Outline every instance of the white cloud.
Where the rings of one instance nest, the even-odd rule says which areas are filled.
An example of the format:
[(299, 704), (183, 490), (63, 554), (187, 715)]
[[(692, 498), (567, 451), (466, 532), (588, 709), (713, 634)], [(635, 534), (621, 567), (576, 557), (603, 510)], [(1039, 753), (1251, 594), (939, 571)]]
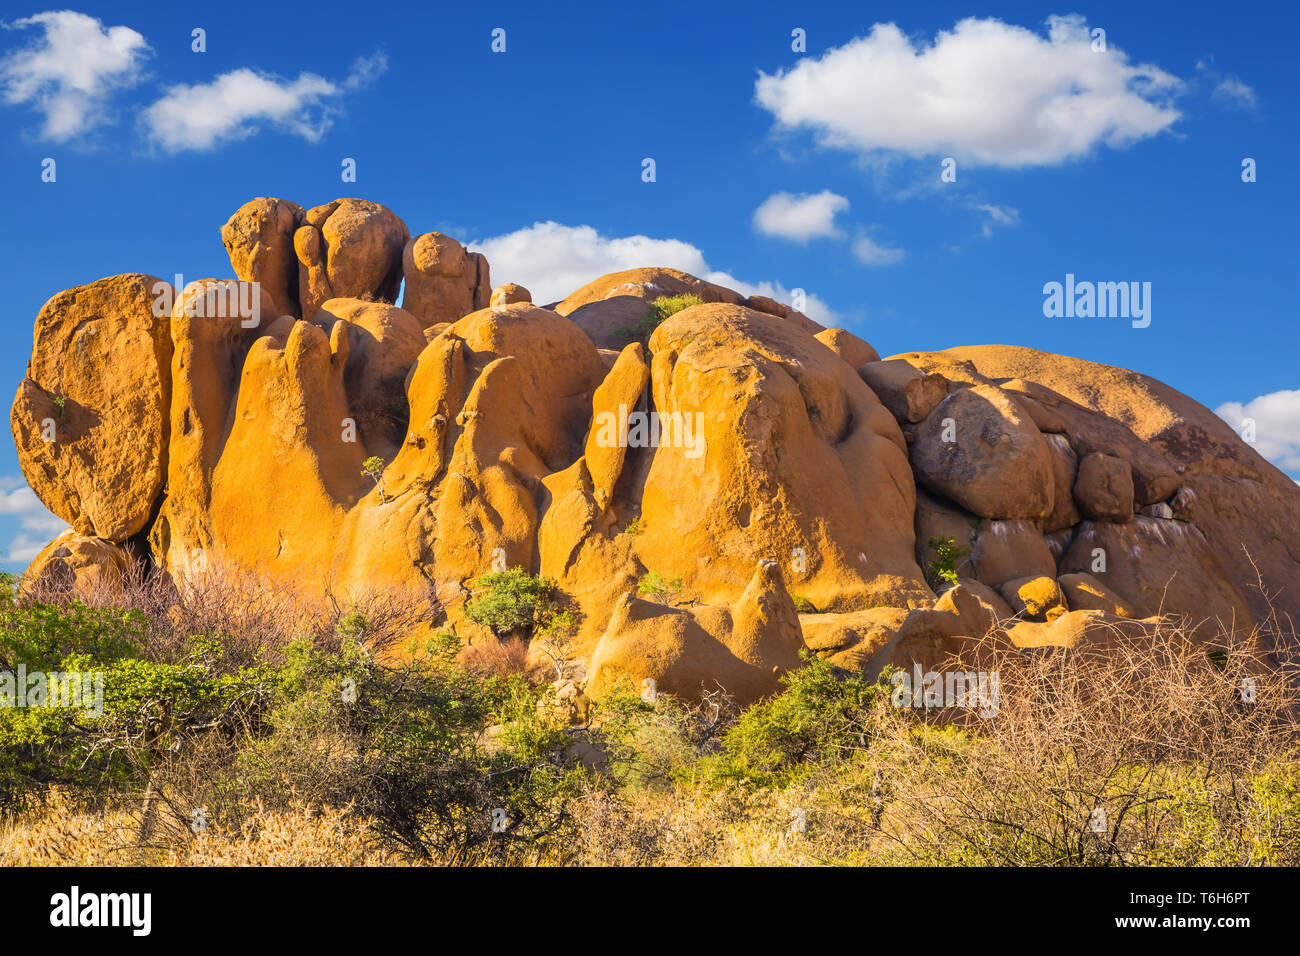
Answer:
[(0, 517), (19, 520), (20, 531), (0, 552), (0, 563), (11, 564), (27, 564), (42, 550), (47, 543), (68, 527), (66, 522), (49, 512), (27, 485), (21, 479), (10, 476), (0, 476)]
[(886, 247), (882, 246), (867, 236), (863, 235), (858, 237), (852, 244), (852, 253), (858, 260), (867, 265), (876, 266), (883, 266), (896, 264), (904, 258), (905, 253), (903, 249)]
[(847, 198), (827, 190), (814, 194), (795, 194), (780, 192), (771, 195), (756, 209), (753, 219), (755, 228), (761, 233), (801, 242), (820, 237), (836, 237), (842, 235), (834, 221), (836, 214), (848, 209), (850, 204)]
[(149, 138), (166, 151), (207, 150), (255, 134), (263, 123), (316, 143), (331, 126), (342, 94), (366, 85), (386, 69), (386, 59), (381, 54), (356, 61), (349, 77), (340, 84), (305, 71), (292, 81), (245, 68), (223, 73), (207, 84), (175, 85), (144, 111), (143, 122)]
[(865, 156), (894, 151), (915, 157), (952, 156), (966, 163), (1014, 167), (1055, 164), (1088, 154), (1100, 144), (1118, 148), (1167, 130), (1181, 115), (1168, 102), (1184, 88), (1180, 79), (1150, 64), (1133, 65), (1113, 44), (1104, 52), (1093, 52), (1088, 27), (1081, 16), (1049, 17), (1047, 36), (993, 19), (968, 18), (939, 33), (932, 44), (913, 44), (895, 24), (875, 24), (869, 35), (770, 76), (761, 72), (755, 88), (758, 103), (772, 112), (781, 129), (813, 129), (821, 145), (852, 150)]
[[(788, 304), (791, 291), (776, 281), (747, 282), (710, 267), (701, 250), (686, 241), (675, 239), (657, 239), (641, 235), (622, 237), (603, 237), (592, 226), (568, 226), (548, 220), (499, 236), (470, 243), (469, 247), (487, 256), (495, 283), (516, 282), (528, 288), (538, 305), (557, 301), (603, 274), (646, 266), (674, 268), (727, 287), (745, 295), (765, 295)], [(834, 320), (836, 314), (821, 300), (806, 293), (806, 315), (824, 324)]]
[(1215, 86), (1212, 96), (1218, 102), (1251, 110), (1257, 108), (1257, 99), (1254, 89), (1237, 78), (1229, 76), (1223, 79)]
[(1255, 426), (1255, 449), (1279, 468), (1293, 476), (1300, 474), (1300, 390), (1283, 390), (1256, 397), (1247, 403), (1227, 402), (1214, 411), (1242, 435), (1245, 419), (1253, 419)]
[(123, 25), (106, 28), (100, 20), (79, 12), (65, 10), (44, 12), (3, 25), (8, 29), (19, 30), (35, 26), (43, 28), (43, 34), (27, 47), (0, 59), (0, 90), (8, 104), (31, 104), (45, 116), (41, 134), (52, 141), (66, 141), (106, 121), (108, 97), (113, 91), (134, 86), (142, 77), (142, 62), (151, 50), (141, 34)]
[(0, 516), (18, 517), (23, 529), (48, 533), (52, 537), (67, 527), (67, 523), (47, 510), (30, 488), (23, 484), (0, 491)]

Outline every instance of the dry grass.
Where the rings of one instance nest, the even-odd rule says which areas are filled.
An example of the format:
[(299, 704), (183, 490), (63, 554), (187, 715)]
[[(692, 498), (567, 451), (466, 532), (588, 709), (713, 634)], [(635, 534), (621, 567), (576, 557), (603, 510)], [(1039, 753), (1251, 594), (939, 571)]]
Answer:
[[(341, 596), (329, 593), (313, 598), (303, 590), (244, 569), (212, 562), (202, 572), (188, 575), (179, 589), (169, 573), (147, 570), (140, 562), (130, 565), (119, 580), (79, 589), (75, 597), (94, 607), (121, 607), (134, 609), (146, 617), (148, 643), (142, 650), (149, 659), (166, 662), (184, 659), (196, 635), (222, 639), (228, 661), (237, 666), (262, 660), (277, 661), (291, 639), (298, 636), (310, 637), (316, 647), (336, 649), (344, 636), (362, 638), (376, 655), (394, 648), (408, 636), (441, 620), (441, 610), (429, 591), (374, 587)], [(68, 583), (48, 578), (23, 580), (21, 591), (23, 601), (65, 604), (72, 596)], [(363, 633), (353, 633), (363, 621)]]
[[(707, 763), (734, 717), (708, 719), (665, 698), (645, 723), (621, 774), (607, 767), (567, 808), (577, 826), (574, 841), (561, 850), (516, 853), (513, 863), (599, 865), (1300, 865), (1300, 727), (1296, 707), (1300, 675), (1293, 656), (1279, 660), (1279, 651), (1298, 646), (1291, 622), (1269, 618), (1247, 638), (1192, 639), (1190, 622), (1170, 617), (1139, 634), (1131, 621), (1077, 649), (1016, 650), (990, 637), (972, 648), (971, 662), (950, 660), (940, 670), (993, 670), (1000, 676), (997, 712), (984, 720), (966, 712), (895, 707), (885, 692), (853, 718), (858, 746), (810, 759), (780, 787), (711, 775)], [(299, 778), (285, 778), (283, 799), (246, 805), (245, 796), (213, 792), (211, 781), (235, 761), (237, 744), (214, 734), (158, 776), (156, 797), (89, 806), (56, 788), (37, 809), (0, 821), (0, 865), (398, 865), (412, 857), (348, 806), (332, 805), (313, 767), (347, 764), (342, 730), (305, 719), (275, 744), (321, 760), (298, 759)], [(426, 596), (375, 595), (362, 602), (306, 604), (252, 576), (223, 573), (180, 596), (163, 578), (138, 576), (87, 601), (138, 607), (148, 620), (149, 655), (158, 660), (180, 660), (195, 634), (221, 636), (236, 660), (273, 659), (291, 635), (309, 635), (321, 647), (337, 646), (360, 613), (368, 641), (388, 646), (431, 613)], [(460, 662), (481, 673), (506, 676), (524, 671), (525, 643), (480, 643), (463, 651)], [(423, 863), (500, 864), (506, 858), (491, 847)], [(201, 835), (189, 827), (191, 806), (220, 807), (231, 803)], [(575, 743), (601, 748), (598, 726), (573, 730)], [(264, 761), (279, 772), (281, 752), (267, 748)], [(60, 597), (33, 589), (25, 599)]]

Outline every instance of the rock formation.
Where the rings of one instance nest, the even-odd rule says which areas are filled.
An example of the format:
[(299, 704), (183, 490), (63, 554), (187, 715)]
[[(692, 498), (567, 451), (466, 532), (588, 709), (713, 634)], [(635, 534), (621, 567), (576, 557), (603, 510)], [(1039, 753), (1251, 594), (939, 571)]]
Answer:
[[(824, 328), (788, 306), (658, 267), (606, 275), (545, 308), (512, 281), (492, 289), (487, 260), (438, 232), (411, 237), (403, 220), (376, 203), (346, 198), (313, 208), (264, 197), (237, 209), (221, 231), (236, 279), (196, 281), (182, 290), (143, 274), (110, 277), (54, 295), (36, 317), (32, 359), (10, 414), (21, 467), (40, 500), (72, 526), (37, 557), (29, 576), (75, 589), (116, 582), (139, 552), (178, 583), (224, 565), (248, 570), (309, 596), (345, 603), (376, 587), (417, 593), (427, 606), (427, 629), (453, 630), (467, 640), (495, 640), (463, 610), (483, 573), (515, 567), (553, 579), (575, 619), (565, 652), (592, 697), (625, 681), (691, 697), (720, 686), (744, 701), (763, 697), (809, 652), (856, 671), (935, 663), (988, 637), (1006, 647), (1072, 647), (1146, 633), (1158, 615), (1180, 616), (1197, 641), (1261, 634), (1269, 651), (1290, 651), (1285, 626), (1300, 613), (1300, 489), (1203, 406), (1142, 374), (1017, 347), (981, 346), (885, 357), (847, 330)], [(702, 300), (653, 325), (655, 299), (688, 294)], [(546, 667), (537, 638), (529, 662)]]

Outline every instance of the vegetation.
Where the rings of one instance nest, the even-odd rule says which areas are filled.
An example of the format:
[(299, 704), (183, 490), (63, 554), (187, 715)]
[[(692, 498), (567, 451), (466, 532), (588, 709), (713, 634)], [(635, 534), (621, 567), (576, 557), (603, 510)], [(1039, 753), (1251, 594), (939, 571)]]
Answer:
[[(1300, 865), (1300, 737), (1293, 705), (1294, 667), (1267, 665), (1246, 645), (1220, 639), (1207, 651), (1171, 619), (1149, 643), (1108, 656), (1021, 653), (996, 644), (980, 649), (981, 666), (1000, 674), (997, 713), (897, 706), (892, 670), (873, 681), (813, 656), (784, 677), (783, 692), (743, 709), (718, 689), (690, 702), (661, 692), (648, 699), (627, 682), (574, 715), (551, 680), (528, 681), (521, 656), (502, 655), (495, 669), (467, 664), (459, 640), (444, 634), (401, 656), (384, 653), (385, 642), (409, 624), (406, 610), (389, 598), (307, 613), (225, 583), (223, 591), (180, 596), (137, 582), (110, 601), (19, 591), (9, 577), (0, 580), (0, 670), (101, 674), (103, 709), (0, 706), (0, 864), (561, 864)], [(484, 576), (474, 613), (497, 633), (544, 641), (568, 627), (554, 583), (516, 571)]]
[(669, 317), (692, 306), (704, 304), (704, 300), (697, 295), (690, 293), (671, 296), (661, 296), (649, 302), (645, 318), (630, 328), (618, 328), (613, 331), (616, 336), (629, 342), (638, 341), (647, 345), (650, 336), (659, 325)]
[(469, 619), (486, 627), (500, 638), (519, 637), (526, 639), (536, 633), (568, 629), (575, 623), (573, 613), (560, 608), (555, 581), (532, 575), (515, 567), (505, 572), (494, 572), (479, 576), (474, 585), (485, 590), (465, 604), (465, 614)]
[(928, 540), (928, 545), (934, 553), (927, 568), (927, 576), (932, 588), (937, 591), (946, 590), (957, 585), (959, 581), (958, 564), (967, 554), (966, 550), (957, 546), (954, 539), (950, 537), (933, 537)]
[(665, 577), (652, 570), (647, 572), (639, 581), (637, 589), (641, 596), (664, 603), (669, 601), (682, 590), (684, 583), (680, 576), (670, 577)]
[(795, 594), (790, 594), (795, 608), (798, 613), (817, 613), (817, 609), (809, 599), (801, 595)]
[(386, 502), (382, 479), (383, 473), (386, 467), (386, 461), (380, 456), (371, 456), (364, 461), (362, 467), (362, 476), (371, 478), (381, 497), (381, 504)]

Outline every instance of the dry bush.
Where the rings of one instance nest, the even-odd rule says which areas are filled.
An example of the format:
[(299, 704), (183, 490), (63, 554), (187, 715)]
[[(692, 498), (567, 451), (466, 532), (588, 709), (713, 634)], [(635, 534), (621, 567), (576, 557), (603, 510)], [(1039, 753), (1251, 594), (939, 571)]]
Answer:
[(463, 649), (458, 658), (460, 663), (482, 674), (503, 677), (527, 674), (527, 665), (528, 644), (521, 638), (496, 639), (495, 637), (476, 641)]
[(1046, 649), (1030, 653), (1000, 650), (994, 659), (1001, 681), (998, 713), (990, 719), (972, 722), (964, 733), (918, 726), (912, 713), (883, 705), (873, 711), (871, 758), (864, 767), (881, 771), (886, 807), (876, 851), (892, 862), (965, 863), (992, 865), (1161, 865), (1300, 863), (1300, 799), (1293, 669), (1260, 655), (1256, 639), (1237, 643), (1222, 634), (1211, 649), (1188, 639), (1184, 622), (1165, 619), (1146, 638), (1134, 639), (1117, 629), (1103, 651)]
[(232, 669), (262, 660), (280, 662), (283, 649), (296, 636), (310, 637), (316, 647), (335, 650), (345, 637), (361, 640), (375, 653), (383, 653), (417, 630), (437, 620), (442, 612), (430, 593), (396, 588), (371, 587), (343, 598), (332, 593), (315, 600), (301, 590), (247, 570), (211, 561), (201, 573), (186, 574), (179, 588), (172, 575), (138, 561), (130, 564), (121, 579), (80, 588), (74, 596), (67, 583), (54, 578), (23, 579), (21, 600), (63, 605), (76, 598), (93, 607), (122, 607), (140, 612), (147, 621), (147, 645), (141, 650), (151, 661), (172, 662), (182, 660), (190, 653), (194, 636), (221, 639), (224, 660)]

